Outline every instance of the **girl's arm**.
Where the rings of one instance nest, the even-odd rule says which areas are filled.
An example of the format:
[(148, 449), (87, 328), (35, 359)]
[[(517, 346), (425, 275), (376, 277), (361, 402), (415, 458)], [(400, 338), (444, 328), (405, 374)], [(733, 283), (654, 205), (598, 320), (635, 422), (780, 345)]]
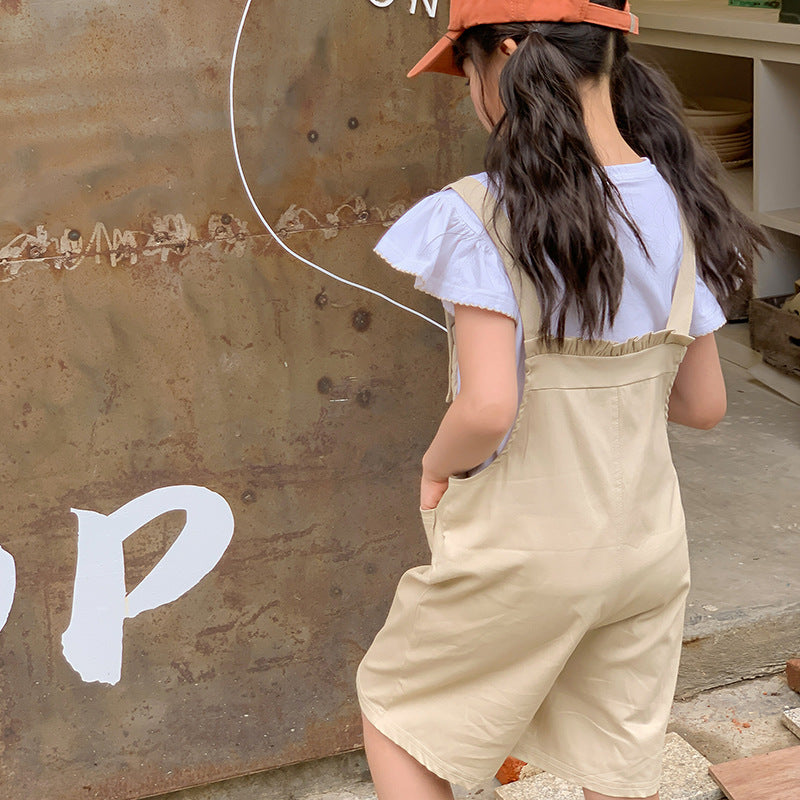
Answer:
[(448, 477), (471, 469), (485, 461), (496, 449), (514, 422), (518, 404), (515, 322), (504, 314), (475, 307), (455, 305), (455, 335), (460, 376), (460, 390), (444, 416), (437, 433), (423, 458), (423, 470), (420, 499), (422, 508), (434, 508), (447, 487)]
[(726, 391), (714, 335), (710, 333), (696, 339), (689, 346), (676, 376), (669, 401), (669, 409), (668, 420), (699, 429), (712, 429), (726, 414)]

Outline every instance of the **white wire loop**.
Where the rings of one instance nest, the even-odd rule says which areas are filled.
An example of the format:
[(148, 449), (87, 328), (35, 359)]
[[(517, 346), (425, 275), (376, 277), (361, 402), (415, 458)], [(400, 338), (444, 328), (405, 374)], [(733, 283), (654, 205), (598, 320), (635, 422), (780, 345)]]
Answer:
[(384, 300), (395, 306), (428, 322), (441, 330), (446, 331), (444, 326), (420, 312), (406, 306), (376, 290), (341, 277), (305, 258), (290, 248), (277, 234), (266, 220), (257, 203), (252, 193), (244, 172), (240, 157), (235, 123), (234, 94), (235, 77), (239, 48), (243, 32), (252, 2), (252, 0), (247, 0), (237, 33), (233, 51), (230, 74), (229, 93), (229, 106), (231, 134), (234, 154), (240, 178), (249, 201), (258, 217), (266, 229), (279, 246), (290, 255), (304, 264), (341, 283), (366, 292)]

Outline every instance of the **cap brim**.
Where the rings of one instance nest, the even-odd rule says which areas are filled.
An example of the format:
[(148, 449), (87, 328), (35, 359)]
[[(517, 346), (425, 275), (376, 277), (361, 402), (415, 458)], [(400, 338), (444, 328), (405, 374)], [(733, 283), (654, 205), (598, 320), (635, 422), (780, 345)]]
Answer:
[(464, 72), (456, 66), (454, 58), (453, 44), (464, 31), (448, 31), (423, 57), (409, 72), (407, 77), (411, 78), (423, 72), (433, 72), (457, 76), (465, 76)]

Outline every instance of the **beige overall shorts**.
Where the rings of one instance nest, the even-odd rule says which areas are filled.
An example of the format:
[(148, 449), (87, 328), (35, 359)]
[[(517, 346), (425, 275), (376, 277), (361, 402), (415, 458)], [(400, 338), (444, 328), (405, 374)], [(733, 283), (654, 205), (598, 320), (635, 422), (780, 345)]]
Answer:
[[(509, 441), (489, 467), (467, 478), (452, 478), (436, 510), (421, 511), (431, 550), (431, 564), (410, 569), (402, 576), (385, 623), (358, 667), (356, 683), (361, 710), (372, 724), (438, 776), (469, 788), (491, 777), (509, 754), (591, 790), (612, 795), (645, 797), (658, 791), (665, 733), (675, 689), (690, 576), (684, 515), (667, 436), (668, 399), (676, 373), (688, 345), (695, 284), (695, 258), (692, 240), (682, 218), (684, 249), (667, 328), (619, 343), (569, 338), (558, 352), (548, 352), (538, 337), (539, 307), (532, 282), (509, 260), (490, 223), (493, 201), (479, 180), (466, 178), (453, 184), (496, 240), (519, 304), (526, 338), (526, 372), (523, 400)], [(456, 356), (451, 332), (451, 392)], [(503, 214), (499, 235), (506, 240), (508, 220)]]

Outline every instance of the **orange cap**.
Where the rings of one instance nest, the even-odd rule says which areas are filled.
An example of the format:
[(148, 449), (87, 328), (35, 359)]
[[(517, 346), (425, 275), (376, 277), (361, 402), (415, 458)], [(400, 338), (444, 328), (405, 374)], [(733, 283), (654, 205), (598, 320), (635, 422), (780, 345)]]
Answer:
[(455, 65), (453, 44), (465, 30), (475, 25), (517, 22), (564, 22), (568, 23), (585, 22), (639, 34), (638, 17), (630, 12), (630, 5), (627, 0), (623, 10), (614, 9), (594, 3), (589, 0), (451, 0), (449, 25), (447, 32), (408, 73), (409, 78), (424, 72), (435, 72), (461, 76), (465, 73)]

